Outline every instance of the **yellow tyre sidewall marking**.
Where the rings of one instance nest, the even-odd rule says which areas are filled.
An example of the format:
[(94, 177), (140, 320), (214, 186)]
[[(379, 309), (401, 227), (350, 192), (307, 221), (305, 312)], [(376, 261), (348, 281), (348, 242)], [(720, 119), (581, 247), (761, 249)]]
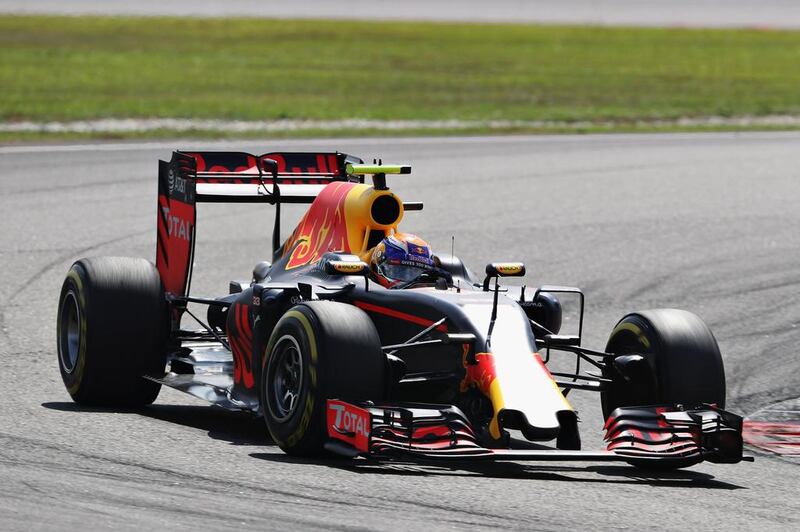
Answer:
[[(318, 351), (316, 337), (311, 323), (307, 316), (298, 310), (288, 310), (281, 318), (275, 328), (276, 331), (282, 324), (285, 320), (294, 319), (300, 323), (307, 336), (310, 349), (310, 353), (311, 363), (308, 369), (312, 391), (317, 387), (317, 371), (316, 367), (318, 360)], [(296, 445), (298, 441), (302, 439), (306, 432), (313, 416), (315, 402), (313, 393), (308, 393), (306, 399), (301, 419), (298, 428), (287, 439), (286, 443), (290, 446)], [(273, 345), (271, 340), (266, 351), (269, 357), (271, 352)], [(265, 357), (263, 366), (266, 367), (267, 357)], [(276, 440), (276, 443), (280, 444), (283, 442)]]
[(650, 349), (650, 342), (644, 334), (640, 327), (628, 322), (624, 322), (617, 325), (613, 331), (612, 336), (616, 334), (621, 331), (625, 330), (630, 332), (634, 334), (637, 338), (640, 344), (642, 344), (645, 348)]

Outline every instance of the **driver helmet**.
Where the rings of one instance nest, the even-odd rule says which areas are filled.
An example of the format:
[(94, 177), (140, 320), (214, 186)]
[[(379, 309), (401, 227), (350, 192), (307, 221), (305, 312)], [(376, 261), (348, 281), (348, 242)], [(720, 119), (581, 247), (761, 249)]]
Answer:
[(381, 241), (373, 250), (370, 261), (370, 267), (375, 280), (383, 286), (389, 288), (411, 282), (427, 271), (432, 271), (436, 269), (431, 249), (427, 242), (415, 235), (407, 233), (394, 233)]

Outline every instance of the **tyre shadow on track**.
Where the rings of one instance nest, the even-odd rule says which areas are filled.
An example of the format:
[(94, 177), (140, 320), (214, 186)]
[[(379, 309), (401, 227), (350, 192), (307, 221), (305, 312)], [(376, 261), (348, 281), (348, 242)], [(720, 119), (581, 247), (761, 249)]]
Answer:
[[(396, 462), (353, 461), (341, 458), (305, 459), (284, 455), (277, 448), (275, 452), (258, 452), (249, 454), (253, 458), (266, 461), (302, 465), (324, 465), (352, 473), (363, 474), (417, 476), (475, 476), (488, 478), (597, 483), (606, 484), (645, 484), (653, 486), (733, 490), (746, 488), (737, 485), (717, 480), (713, 475), (689, 470), (667, 471), (648, 471), (625, 465), (590, 465), (586, 466), (519, 463), (514, 462), (459, 464)], [(158, 404), (136, 409), (121, 409), (86, 407), (70, 402), (48, 402), (41, 405), (46, 408), (66, 412), (129, 414), (143, 416), (205, 431), (210, 438), (228, 442), (233, 445), (268, 446), (274, 448), (262, 420), (246, 413), (231, 412), (209, 406), (179, 405), (168, 405)]]
[(87, 407), (68, 402), (48, 402), (41, 405), (49, 409), (70, 412), (131, 414), (147, 417), (206, 431), (210, 438), (228, 442), (233, 445), (273, 445), (269, 438), (263, 420), (247, 413), (233, 412), (210, 406), (178, 405), (153, 404), (143, 408), (132, 409)]
[(717, 480), (710, 474), (687, 470), (669, 471), (648, 471), (625, 465), (613, 466), (603, 465), (575, 466), (511, 463), (454, 464), (403, 462), (355, 462), (344, 459), (334, 459), (320, 460), (297, 458), (281, 454), (261, 453), (251, 453), (251, 457), (272, 462), (314, 465), (322, 464), (350, 472), (362, 474), (420, 476), (475, 476), (502, 479), (579, 482), (609, 484), (645, 484), (656, 487), (673, 487), (729, 490), (746, 489), (745, 487)]

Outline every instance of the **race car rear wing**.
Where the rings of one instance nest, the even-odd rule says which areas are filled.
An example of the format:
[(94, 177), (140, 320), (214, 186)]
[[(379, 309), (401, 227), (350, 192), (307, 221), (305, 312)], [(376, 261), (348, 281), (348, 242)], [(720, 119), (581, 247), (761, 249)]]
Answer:
[(302, 152), (270, 153), (257, 156), (241, 152), (175, 152), (172, 158), (187, 156), (195, 161), (194, 172), (184, 178), (194, 178), (197, 184), (197, 202), (264, 202), (272, 204), (287, 203), (311, 203), (322, 188), (333, 181), (363, 181), (363, 177), (354, 176), (347, 172), (347, 164), (360, 163), (361, 159), (343, 153), (310, 153)]
[(285, 203), (311, 203), (326, 185), (335, 181), (363, 182), (364, 176), (348, 172), (347, 166), (364, 162), (356, 157), (341, 153), (282, 152), (257, 155), (241, 152), (192, 152), (174, 151), (170, 162), (159, 161), (156, 264), (166, 291), (174, 297), (184, 297), (189, 292), (194, 251), (196, 223), (196, 204), (206, 202), (236, 202), (273, 204), (276, 208), (275, 225), (273, 233), (273, 251), (280, 246), (280, 204)]

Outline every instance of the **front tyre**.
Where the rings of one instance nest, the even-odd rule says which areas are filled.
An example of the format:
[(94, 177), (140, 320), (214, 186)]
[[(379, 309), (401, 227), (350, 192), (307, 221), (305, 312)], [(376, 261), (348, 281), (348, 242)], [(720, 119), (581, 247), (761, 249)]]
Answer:
[(284, 314), (275, 326), (264, 353), (261, 389), (261, 404), (267, 428), (274, 442), (287, 454), (298, 456), (312, 456), (321, 454), (327, 438), (326, 411), (327, 399), (378, 400), (383, 398), (386, 365), (379, 338), (373, 323), (363, 311), (351, 305), (328, 301), (311, 301), (295, 306)]
[(62, 286), (57, 317), (57, 347), (59, 368), (65, 386), (75, 402), (83, 405), (136, 407), (152, 403), (159, 393), (160, 384), (144, 379), (142, 375), (162, 375), (165, 368), (165, 347), (169, 326), (166, 302), (159, 274), (155, 267), (145, 259), (120, 257), (98, 257), (80, 259), (72, 265)]
[[(603, 413), (605, 418), (618, 407), (664, 404), (696, 405), (702, 403), (715, 404), (721, 408), (725, 407), (726, 385), (723, 362), (717, 342), (710, 330), (701, 318), (692, 313), (676, 309), (656, 309), (628, 314), (619, 322), (610, 335), (605, 352), (614, 354), (617, 360), (605, 371), (605, 376), (612, 380), (611, 385), (601, 395)], [(621, 357), (642, 355), (641, 368), (635, 368), (626, 375), (619, 374), (613, 366), (625, 360)]]

